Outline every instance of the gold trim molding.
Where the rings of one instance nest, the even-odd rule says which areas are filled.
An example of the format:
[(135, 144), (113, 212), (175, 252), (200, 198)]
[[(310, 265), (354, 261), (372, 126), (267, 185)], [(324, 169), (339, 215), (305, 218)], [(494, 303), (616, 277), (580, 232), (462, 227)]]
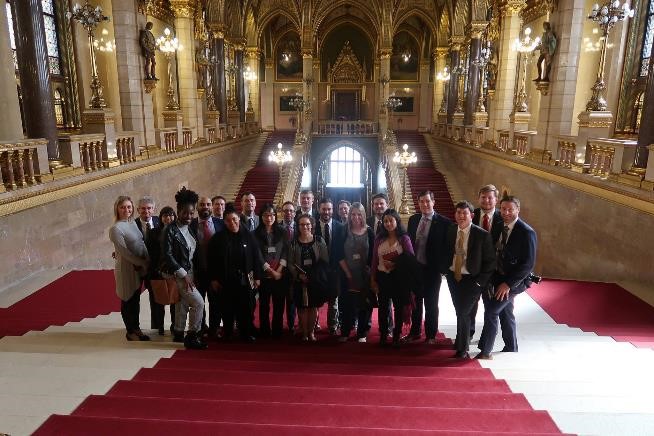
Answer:
[(449, 48), (447, 47), (436, 47), (432, 52), (432, 56), (436, 59), (442, 59), (447, 57), (449, 53)]
[(501, 7), (501, 12), (503, 16), (509, 17), (514, 16), (518, 16), (525, 9), (526, 5), (526, 0), (507, 0)]
[(170, 0), (170, 5), (173, 12), (176, 18), (192, 18), (194, 15), (195, 3), (191, 0)]
[(474, 21), (469, 24), (467, 35), (470, 39), (481, 39), (483, 34), (488, 26), (488, 22), (484, 21)]
[(527, 7), (521, 11), (521, 17), (524, 23), (529, 23), (541, 17), (551, 13), (555, 10), (557, 6), (558, 0), (538, 0), (533, 3), (530, 7)]
[(175, 17), (172, 11), (165, 6), (166, 2), (163, 0), (150, 0), (147, 6), (147, 15), (149, 15), (164, 22), (165, 23), (174, 26), (174, 21)]
[(593, 128), (610, 128), (610, 127), (612, 123), (611, 121), (578, 121), (578, 126), (580, 127)]

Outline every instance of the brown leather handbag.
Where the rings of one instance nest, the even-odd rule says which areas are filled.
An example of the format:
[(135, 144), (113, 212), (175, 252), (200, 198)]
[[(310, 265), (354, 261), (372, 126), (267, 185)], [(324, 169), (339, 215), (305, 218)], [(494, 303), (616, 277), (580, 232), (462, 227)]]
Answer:
[(180, 296), (179, 291), (175, 277), (170, 277), (163, 279), (156, 279), (150, 280), (150, 284), (154, 293), (155, 301), (160, 304), (165, 305), (174, 304), (180, 301)]

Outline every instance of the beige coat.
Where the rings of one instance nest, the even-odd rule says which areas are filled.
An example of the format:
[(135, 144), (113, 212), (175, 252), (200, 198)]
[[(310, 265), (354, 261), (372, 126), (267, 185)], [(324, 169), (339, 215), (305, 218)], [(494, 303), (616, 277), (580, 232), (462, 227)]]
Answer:
[[(115, 269), (116, 293), (121, 300), (126, 301), (133, 296), (134, 292), (141, 287), (142, 275), (146, 272), (148, 261), (148, 253), (143, 238), (142, 234), (133, 220), (127, 221), (118, 221), (109, 229), (109, 238), (113, 242), (115, 251)], [(135, 270), (136, 265), (143, 267), (139, 272)]]

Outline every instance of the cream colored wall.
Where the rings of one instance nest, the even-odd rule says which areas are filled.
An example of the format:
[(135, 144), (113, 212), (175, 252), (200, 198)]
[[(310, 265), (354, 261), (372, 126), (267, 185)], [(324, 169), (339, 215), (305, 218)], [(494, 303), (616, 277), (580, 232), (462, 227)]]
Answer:
[(520, 216), (537, 231), (539, 243), (536, 272), (547, 277), (607, 282), (631, 281), (651, 286), (654, 281), (654, 270), (652, 266), (651, 248), (654, 244), (654, 233), (642, 230), (654, 228), (654, 216), (614, 203), (504, 165), (498, 164), (479, 157), (482, 152), (468, 151), (459, 146), (441, 145), (445, 162), (457, 185), (463, 188), (465, 196), (474, 203), (477, 197), (477, 189), (491, 182), (499, 188), (506, 187), (515, 195), (519, 197), (522, 203)]
[[(216, 149), (216, 153), (164, 169), (156, 170), (114, 184), (108, 176), (105, 188), (89, 191), (4, 217), (0, 221), (0, 289), (39, 271), (63, 268), (83, 269), (92, 268), (114, 268), (111, 256), (113, 249), (108, 239), (108, 229), (113, 223), (112, 206), (118, 195), (130, 195), (135, 202), (142, 195), (152, 195), (157, 203), (157, 210), (166, 205), (174, 206), (174, 194), (182, 184), (202, 194), (211, 196), (221, 194), (230, 197), (234, 194), (225, 191), (232, 180), (241, 176), (248, 168), (249, 148), (253, 145), (251, 140), (235, 146)], [(117, 169), (106, 171), (107, 175), (121, 172)]]
[[(156, 62), (155, 73), (159, 79), (155, 91), (152, 92), (153, 102), (155, 128), (163, 128), (163, 120), (162, 111), (166, 110), (165, 107), (167, 103), (167, 91), (169, 86), (168, 63), (164, 55), (161, 51), (157, 51), (156, 56)], [(175, 31), (173, 26), (153, 17), (148, 16), (146, 21), (151, 21), (153, 24), (152, 34), (157, 38), (164, 34), (164, 29), (169, 28), (174, 35)], [(173, 77), (176, 78), (176, 57), (171, 57), (171, 66)], [(176, 86), (174, 85), (175, 95), (179, 104), (179, 97)], [(189, 49), (184, 47), (181, 49)]]
[(419, 119), (421, 103), (421, 97), (420, 82), (391, 82), (390, 89), (390, 94), (399, 97), (414, 97), (413, 112), (394, 112), (392, 116), (391, 125), (394, 130), (417, 130), (419, 125)]
[(273, 88), (272, 109), (269, 105), (268, 108), (262, 108), (262, 110), (271, 110), (274, 114), (274, 121), (275, 129), (280, 130), (297, 129), (297, 123), (294, 127), (290, 120), (298, 117), (297, 111), (291, 112), (281, 112), (279, 102), (281, 96), (293, 96), (298, 93), (302, 93), (302, 82), (275, 82)]
[[(535, 50), (532, 55), (529, 55), (529, 61), (526, 78), (526, 86), (528, 98), (528, 105), (531, 116), (529, 124), (529, 130), (537, 130), (539, 118), (539, 110), (541, 98), (540, 92), (536, 89), (533, 81), (538, 75), (538, 71), (536, 63), (541, 52)], [(542, 27), (543, 22), (547, 21), (547, 16), (543, 16), (524, 25), (524, 28), (528, 27), (532, 29), (532, 37), (541, 36), (543, 32)]]
[[(95, 50), (97, 64), (99, 77), (103, 87), (104, 95), (110, 109), (114, 112), (115, 128), (117, 132), (123, 130), (118, 79), (117, 65), (115, 51), (109, 52), (102, 52), (99, 50)], [(111, 21), (102, 23), (96, 28), (95, 37), (98, 41), (102, 38), (106, 41), (114, 41), (114, 32), (113, 21)], [(111, 0), (102, 0), (96, 3), (102, 7), (106, 15), (112, 16)], [(103, 34), (103, 30), (107, 30), (107, 34)]]

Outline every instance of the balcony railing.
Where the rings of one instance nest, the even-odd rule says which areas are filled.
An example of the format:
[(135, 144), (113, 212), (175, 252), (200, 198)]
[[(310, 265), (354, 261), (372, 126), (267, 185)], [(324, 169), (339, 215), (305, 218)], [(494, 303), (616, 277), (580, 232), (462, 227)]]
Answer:
[(2, 184), (5, 191), (12, 191), (21, 188), (38, 184), (42, 182), (40, 160), (47, 160), (47, 141), (40, 139), (24, 140), (19, 142), (5, 143), (0, 143), (0, 171), (2, 178)]
[(377, 135), (378, 131), (378, 123), (371, 121), (351, 121), (329, 120), (324, 121), (319, 121), (317, 124), (317, 130), (313, 134), (320, 135)]

